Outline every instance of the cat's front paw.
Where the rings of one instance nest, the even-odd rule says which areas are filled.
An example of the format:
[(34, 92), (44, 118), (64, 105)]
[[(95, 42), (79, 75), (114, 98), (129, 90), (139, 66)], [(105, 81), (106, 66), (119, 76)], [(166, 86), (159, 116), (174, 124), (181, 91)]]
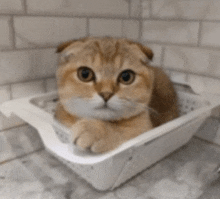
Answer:
[(106, 152), (112, 150), (118, 146), (123, 142), (123, 140), (119, 133), (116, 133), (112, 131), (109, 126), (104, 124), (100, 121), (94, 120), (83, 120), (78, 122), (72, 127), (73, 135), (73, 144), (77, 146), (79, 149), (88, 150), (89, 150), (95, 153), (101, 153)]

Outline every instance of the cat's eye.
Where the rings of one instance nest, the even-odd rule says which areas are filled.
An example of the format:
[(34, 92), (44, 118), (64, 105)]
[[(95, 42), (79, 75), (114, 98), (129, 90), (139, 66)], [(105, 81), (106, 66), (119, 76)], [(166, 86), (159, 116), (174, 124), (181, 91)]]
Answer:
[(78, 78), (82, 81), (87, 82), (91, 81), (95, 79), (95, 77), (94, 73), (90, 68), (86, 67), (82, 66), (84, 67), (80, 67), (77, 72)]
[(135, 78), (135, 73), (131, 70), (126, 70), (122, 72), (121, 73), (119, 76), (118, 80), (120, 83), (128, 85), (129, 84), (133, 83), (133, 82)]

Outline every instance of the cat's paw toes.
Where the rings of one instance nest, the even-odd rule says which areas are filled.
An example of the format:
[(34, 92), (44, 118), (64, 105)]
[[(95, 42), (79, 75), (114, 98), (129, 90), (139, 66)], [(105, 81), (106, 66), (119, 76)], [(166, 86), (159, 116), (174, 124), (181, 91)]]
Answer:
[(90, 150), (90, 149), (92, 145), (95, 141), (95, 138), (93, 134), (92, 136), (92, 134), (88, 132), (85, 132), (81, 134), (82, 135), (77, 136), (76, 135), (73, 141), (74, 145), (75, 145), (79, 148), (83, 150)]
[(115, 147), (116, 149), (116, 143), (107, 142), (109, 141), (106, 139), (101, 139), (94, 143), (93, 144), (90, 148), (90, 150), (94, 153), (103, 153), (114, 149)]

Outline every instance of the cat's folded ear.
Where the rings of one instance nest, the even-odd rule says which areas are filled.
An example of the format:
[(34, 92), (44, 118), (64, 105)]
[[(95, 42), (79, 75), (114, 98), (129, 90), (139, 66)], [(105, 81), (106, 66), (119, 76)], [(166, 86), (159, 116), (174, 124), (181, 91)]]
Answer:
[(154, 55), (152, 50), (146, 46), (143, 45), (139, 43), (136, 43), (137, 46), (138, 44), (138, 46), (141, 50), (148, 58), (148, 59), (152, 61), (153, 59), (153, 57)]
[(61, 53), (62, 51), (73, 43), (77, 41), (78, 40), (72, 40), (62, 43), (59, 45), (58, 46), (56, 50), (56, 53)]
[(138, 46), (141, 51), (145, 54), (148, 59), (152, 61), (154, 55), (152, 50), (146, 46), (143, 45), (137, 42), (131, 41), (132, 40), (127, 40), (127, 42), (133, 45), (134, 45)]

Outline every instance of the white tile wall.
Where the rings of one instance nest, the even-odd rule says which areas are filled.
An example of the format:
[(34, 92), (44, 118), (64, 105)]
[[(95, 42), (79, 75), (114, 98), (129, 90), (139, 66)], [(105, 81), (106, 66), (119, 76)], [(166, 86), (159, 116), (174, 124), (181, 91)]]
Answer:
[(153, 0), (152, 3), (152, 14), (154, 17), (163, 18), (167, 18), (196, 19), (201, 19), (206, 18), (209, 13), (210, 12), (208, 8), (210, 7), (212, 0), (211, 1), (203, 0), (182, 0), (184, 1), (176, 0)]
[(0, 52), (0, 66), (1, 70), (0, 77), (0, 85), (3, 84), (7, 84), (15, 82), (24, 81), (30, 80), (38, 78), (49, 77), (54, 76), (56, 70), (57, 64), (57, 56), (53, 47), (52, 49), (32, 50), (17, 51), (11, 52), (12, 51), (6, 52)]
[(147, 20), (143, 22), (143, 27), (142, 38), (143, 40), (159, 42), (182, 44), (197, 44), (198, 38), (199, 23), (197, 22), (193, 22), (173, 21), (169, 21), (151, 20)]
[(141, 17), (141, 0), (131, 0), (130, 11), (130, 16), (133, 17)]
[(0, 50), (3, 49), (7, 49), (12, 47), (12, 41), (11, 39), (12, 35), (10, 27), (10, 18), (8, 17), (0, 17)]
[(220, 45), (220, 23), (214, 22), (203, 22), (202, 26), (201, 39), (201, 45), (210, 46), (219, 47)]
[(24, 9), (23, 4), (23, 0), (1, 0), (0, 3), (0, 13), (9, 14), (14, 14), (23, 13)]
[(183, 71), (190, 72), (207, 75), (218, 77), (220, 77), (220, 51), (218, 50), (211, 50), (198, 48), (182, 47), (176, 46), (172, 46), (170, 47), (166, 47), (165, 52), (164, 63), (163, 63), (165, 67), (176, 69)]
[(139, 21), (135, 20), (123, 20), (123, 26), (122, 30), (123, 32), (123, 37), (124, 37), (134, 40), (138, 40), (139, 38), (139, 29), (140, 31), (139, 27), (140, 25)]
[(39, 1), (33, 0), (28, 0), (27, 3), (28, 13), (42, 13), (58, 15), (82, 15), (115, 16), (123, 16), (127, 17), (129, 13), (129, 6), (128, 1), (124, 0), (91, 0), (93, 1), (87, 0), (37, 0)]
[(57, 90), (57, 85), (56, 78), (50, 78), (46, 80), (46, 92), (55, 91)]
[(80, 37), (84, 37), (86, 34), (86, 19), (71, 18), (61, 17), (16, 17), (14, 20), (16, 43), (16, 47), (20, 48), (27, 47), (53, 46), (57, 45), (61, 42), (69, 40)]
[(45, 87), (44, 80), (39, 80), (41, 81), (37, 81), (22, 83), (12, 84), (11, 88), (12, 92), (12, 98), (15, 99), (24, 97), (28, 97), (28, 96), (40, 94), (45, 92), (46, 91)]
[(90, 35), (95, 36), (110, 36), (121, 37), (122, 35), (122, 20), (112, 19), (90, 19), (89, 24), (89, 30)]
[(149, 63), (152, 65), (157, 66), (161, 66), (162, 62), (161, 63), (162, 59), (162, 47), (161, 45), (153, 44), (149, 44), (146, 42), (147, 43), (143, 43), (150, 48), (152, 49), (150, 50), (152, 50), (154, 54), (153, 61)]
[(148, 0), (142, 0), (141, 3), (141, 17), (144, 18), (148, 18), (150, 15), (150, 1)]

